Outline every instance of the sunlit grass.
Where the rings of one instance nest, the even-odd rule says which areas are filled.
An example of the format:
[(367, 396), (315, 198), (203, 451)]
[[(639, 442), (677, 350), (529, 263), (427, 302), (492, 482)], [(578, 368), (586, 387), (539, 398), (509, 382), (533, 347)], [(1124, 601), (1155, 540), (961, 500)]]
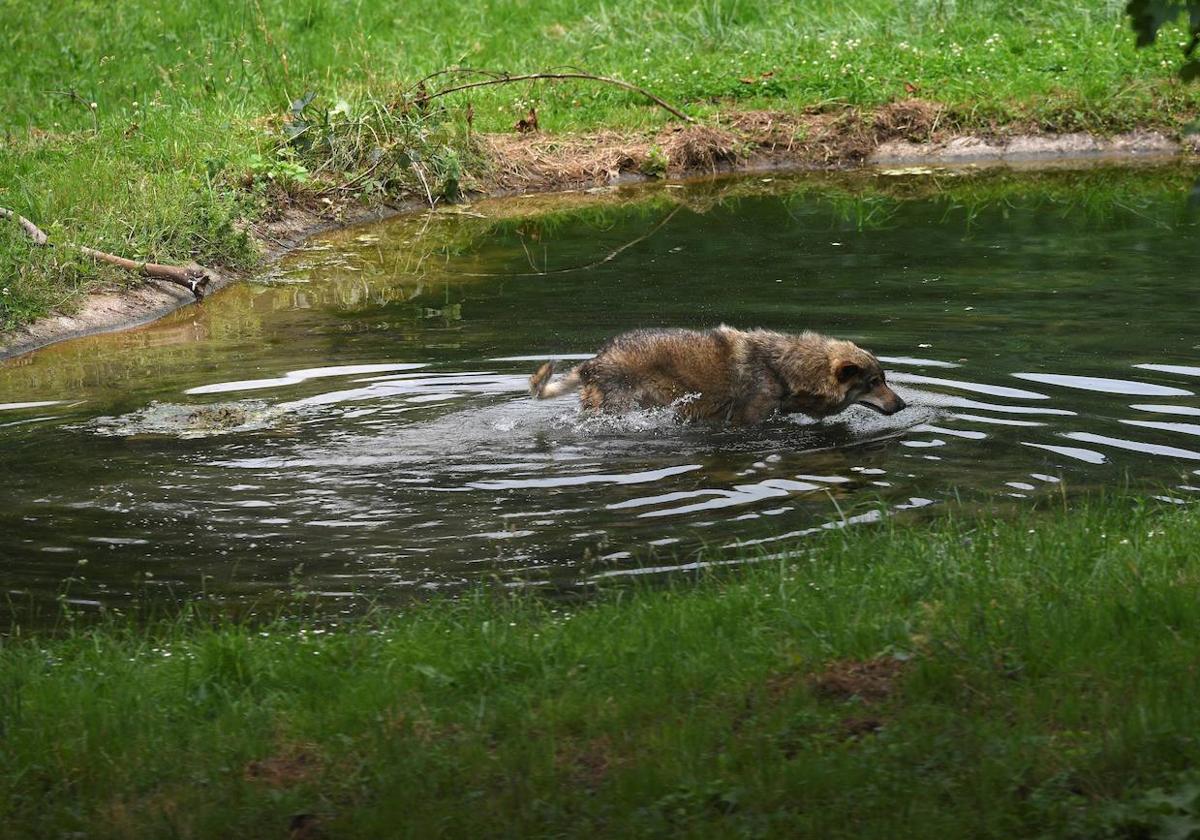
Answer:
[[(334, 627), (288, 620), (258, 625), (213, 624), (198, 613), (146, 629), (119, 620), (89, 629), (64, 625), (61, 637), (10, 638), (0, 649), (0, 795), (8, 836), (276, 836), (299, 814), (315, 815), (330, 836), (842, 836), (1065, 837), (1148, 836), (1169, 818), (1192, 818), (1194, 804), (1158, 805), (1144, 792), (1158, 784), (1172, 794), (1189, 791), (1200, 752), (1196, 739), (1200, 613), (1195, 607), (1200, 574), (1195, 509), (1163, 511), (1113, 499), (1068, 515), (1029, 513), (1013, 521), (951, 515), (921, 527), (895, 525), (828, 535), (793, 555), (665, 586), (615, 589), (587, 605), (487, 596), (435, 602)], [(865, 661), (883, 677), (877, 684), (838, 681)]]

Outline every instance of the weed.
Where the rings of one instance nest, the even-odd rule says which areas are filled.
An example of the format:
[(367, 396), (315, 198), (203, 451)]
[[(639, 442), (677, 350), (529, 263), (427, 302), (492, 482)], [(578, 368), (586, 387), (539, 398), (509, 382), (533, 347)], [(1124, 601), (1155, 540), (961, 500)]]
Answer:
[(661, 147), (655, 145), (650, 148), (642, 168), (642, 173), (656, 177), (664, 177), (668, 169), (670, 163), (666, 154)]

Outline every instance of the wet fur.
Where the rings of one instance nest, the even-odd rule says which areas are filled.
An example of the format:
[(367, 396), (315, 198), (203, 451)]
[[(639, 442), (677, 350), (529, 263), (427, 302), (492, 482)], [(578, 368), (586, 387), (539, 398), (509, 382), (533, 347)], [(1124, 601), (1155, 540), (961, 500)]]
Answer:
[(860, 401), (887, 415), (906, 407), (904, 403), (886, 384), (885, 375), (876, 357), (852, 343), (808, 332), (796, 336), (765, 330), (742, 331), (723, 325), (707, 331), (677, 329), (637, 330), (619, 335), (603, 346), (595, 357), (579, 365), (562, 378), (552, 382), (553, 363), (544, 363), (530, 379), (531, 394), (543, 400), (579, 389), (582, 407), (589, 411), (620, 413), (641, 408), (672, 406), (680, 418), (753, 425), (776, 413), (804, 413), (817, 419), (838, 413)]

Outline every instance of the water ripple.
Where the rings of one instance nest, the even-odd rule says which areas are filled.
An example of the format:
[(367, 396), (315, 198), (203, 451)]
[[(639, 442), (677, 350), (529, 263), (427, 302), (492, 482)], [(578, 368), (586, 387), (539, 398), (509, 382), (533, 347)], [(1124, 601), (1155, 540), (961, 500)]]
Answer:
[(1123, 395), (1158, 396), (1193, 396), (1191, 391), (1132, 380), (1087, 376), (1059, 374), (1024, 373), (1012, 373), (1014, 377), (1044, 384), (1056, 385), (1062, 387), (1104, 393)]
[(1168, 414), (1190, 416), (1200, 416), (1200, 408), (1182, 405), (1154, 404), (1133, 404), (1129, 407), (1137, 410), (1149, 412)]
[(902, 372), (891, 372), (887, 378), (892, 381), (908, 384), (924, 384), (933, 385), (971, 392), (985, 394), (990, 396), (1007, 398), (1041, 400), (1050, 399), (1047, 395), (1031, 391), (1003, 386), (933, 377)]
[(1109, 446), (1125, 450), (1148, 454), (1192, 460), (1200, 460), (1200, 452), (1176, 447), (1147, 443), (1086, 432), (1069, 432), (1062, 435), (1069, 439)]
[(529, 488), (543, 488), (576, 486), (590, 484), (608, 484), (621, 485), (653, 482), (667, 477), (703, 469), (701, 464), (690, 464), (653, 470), (627, 473), (570, 475), (547, 478), (514, 479), (499, 481), (470, 482), (467, 486), (474, 489), (495, 490)]
[(283, 387), (298, 384), (311, 379), (338, 376), (342, 376), (389, 371), (407, 370), (425, 367), (423, 364), (404, 363), (400, 364), (374, 364), (344, 365), (304, 369), (288, 372), (279, 377), (226, 382), (194, 387), (184, 391), (190, 395), (197, 395)]
[(1133, 365), (1136, 368), (1167, 373), (1189, 376), (1200, 376), (1200, 367), (1195, 366), (1156, 364), (1145, 363)]
[(1200, 436), (1200, 424), (1130, 420), (1121, 420), (1120, 422), (1128, 425), (1167, 431), (1173, 431), (1191, 435)]
[(1029, 447), (1046, 450), (1072, 459), (1096, 465), (1106, 463), (1108, 459), (1104, 454), (1089, 449), (1034, 443), (1023, 440), (1022, 445)]

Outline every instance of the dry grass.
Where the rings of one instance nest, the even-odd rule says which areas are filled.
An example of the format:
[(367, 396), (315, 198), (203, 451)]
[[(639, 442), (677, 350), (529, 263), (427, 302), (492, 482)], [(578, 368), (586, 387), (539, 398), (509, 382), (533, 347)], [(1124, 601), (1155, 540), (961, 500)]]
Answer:
[[(937, 103), (915, 98), (891, 103), (870, 111), (848, 108), (840, 111), (797, 114), (763, 110), (727, 112), (714, 125), (670, 126), (659, 131), (630, 134), (610, 131), (573, 135), (489, 134), (478, 139), (491, 171), (479, 180), (484, 189), (502, 191), (576, 188), (610, 183), (627, 176), (645, 176), (650, 172), (675, 177), (730, 170), (745, 163), (807, 167), (839, 166), (863, 161), (883, 142), (900, 139), (921, 143), (936, 139), (945, 108)], [(655, 163), (665, 157), (665, 167)]]
[(843, 660), (829, 663), (824, 670), (809, 677), (808, 684), (817, 695), (825, 698), (845, 701), (856, 698), (866, 703), (883, 701), (891, 695), (898, 679), (904, 670), (905, 662), (889, 657), (880, 657), (869, 660)]

